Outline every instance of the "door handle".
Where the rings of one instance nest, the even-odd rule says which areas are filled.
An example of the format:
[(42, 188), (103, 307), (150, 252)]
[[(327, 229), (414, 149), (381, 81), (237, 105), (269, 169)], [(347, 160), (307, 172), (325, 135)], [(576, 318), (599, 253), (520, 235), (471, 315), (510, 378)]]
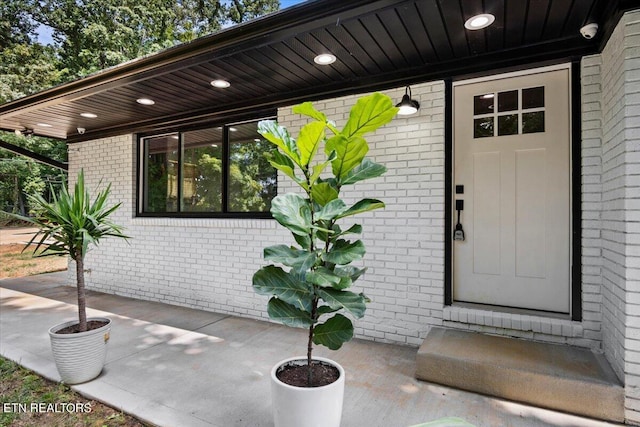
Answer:
[(457, 222), (454, 230), (453, 237), (453, 241), (465, 241), (465, 236), (463, 228), (461, 222), (460, 223), (461, 212), (464, 208), (464, 200), (455, 200), (456, 204), (457, 218)]

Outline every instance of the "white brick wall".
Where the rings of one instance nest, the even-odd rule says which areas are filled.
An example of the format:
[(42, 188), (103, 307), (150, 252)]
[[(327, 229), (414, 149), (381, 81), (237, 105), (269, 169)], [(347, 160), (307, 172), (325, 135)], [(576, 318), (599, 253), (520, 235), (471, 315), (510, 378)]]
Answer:
[(640, 11), (625, 14), (601, 54), (584, 59), (583, 76), (589, 77), (583, 86), (583, 164), (587, 163), (592, 173), (585, 174), (583, 184), (591, 189), (589, 202), (585, 202), (585, 229), (589, 228), (593, 239), (587, 242), (593, 257), (590, 262), (590, 273), (585, 275), (585, 280), (596, 285), (599, 269), (601, 278), (603, 347), (606, 356), (625, 385), (626, 398), (625, 402), (627, 423), (640, 424), (640, 154)]
[[(440, 325), (551, 342), (569, 343), (599, 349), (600, 345), (600, 290), (599, 241), (592, 236), (597, 233), (598, 222), (588, 224), (594, 231), (585, 234), (585, 269), (584, 322), (456, 307), (444, 307), (444, 83), (436, 82), (411, 86), (413, 95), (421, 104), (418, 114), (404, 118), (399, 117), (369, 138), (371, 159), (388, 166), (386, 176), (345, 189), (345, 198), (352, 203), (363, 197), (378, 197), (387, 204), (387, 208), (362, 215), (363, 237), (368, 252), (363, 263), (370, 269), (356, 285), (372, 298), (367, 315), (355, 325), (359, 337), (418, 346), (431, 325)], [(262, 264), (262, 248), (272, 244), (293, 242), (288, 233), (271, 220), (135, 218), (135, 143), (131, 135), (73, 145), (70, 157), (72, 177), (83, 164), (90, 184), (95, 185), (102, 178), (113, 183), (113, 200), (124, 201), (115, 218), (133, 238), (129, 244), (118, 240), (106, 241), (89, 255), (87, 262), (89, 286), (113, 293), (265, 319), (265, 298), (255, 295), (251, 287), (251, 275)], [(350, 108), (360, 95), (316, 102), (314, 106), (342, 125), (346, 122)], [(295, 135), (306, 120), (283, 107), (279, 112), (279, 121)], [(279, 193), (288, 192), (296, 187), (282, 175), (279, 180)], [(598, 177), (599, 169), (585, 168), (585, 183)], [(394, 99), (401, 99), (404, 88), (386, 92)], [(585, 192), (598, 192), (597, 182), (595, 187), (585, 185)], [(584, 161), (593, 154), (585, 146)], [(599, 214), (597, 201), (592, 207)]]

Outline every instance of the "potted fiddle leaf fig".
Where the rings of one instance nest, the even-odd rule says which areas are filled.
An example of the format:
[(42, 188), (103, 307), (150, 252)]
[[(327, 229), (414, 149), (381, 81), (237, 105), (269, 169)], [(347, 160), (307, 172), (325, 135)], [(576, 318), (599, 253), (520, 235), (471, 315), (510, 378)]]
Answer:
[[(343, 368), (332, 360), (312, 356), (314, 343), (336, 350), (353, 337), (353, 319), (361, 318), (366, 310), (367, 296), (349, 289), (366, 270), (350, 264), (361, 260), (366, 252), (363, 242), (354, 237), (363, 232), (360, 224), (347, 224), (355, 215), (385, 207), (381, 200), (365, 198), (350, 206), (339, 197), (346, 187), (383, 175), (387, 168), (365, 157), (369, 148), (364, 136), (391, 121), (398, 110), (387, 95), (375, 93), (359, 99), (350, 111), (349, 119), (341, 130), (308, 102), (295, 106), (292, 111), (312, 119), (300, 130), (298, 138), (294, 139), (285, 128), (270, 120), (259, 122), (258, 132), (280, 149), (269, 157), (270, 163), (300, 186), (301, 192), (279, 195), (273, 199), (271, 210), (273, 218), (292, 233), (295, 245), (276, 245), (264, 249), (264, 259), (283, 266), (267, 265), (253, 275), (253, 287), (258, 294), (270, 296), (267, 308), (269, 317), (288, 326), (308, 329), (307, 355), (281, 361), (271, 371), (274, 420), (276, 427), (340, 426), (345, 376)], [(315, 159), (322, 145), (326, 156), (320, 160)]]
[(104, 317), (87, 318), (84, 272), (84, 258), (90, 246), (98, 244), (101, 239), (108, 237), (129, 238), (122, 233), (121, 227), (110, 221), (109, 217), (120, 205), (107, 206), (107, 201), (110, 191), (110, 185), (99, 193), (93, 201), (85, 186), (84, 173), (80, 171), (72, 195), (64, 185), (57, 196), (52, 189), (53, 199), (50, 203), (40, 195), (29, 196), (30, 206), (38, 213), (36, 217), (13, 216), (37, 226), (39, 230), (25, 247), (36, 244), (36, 253), (41, 247), (45, 248), (38, 256), (58, 255), (71, 257), (75, 261), (76, 269), (78, 320), (66, 322), (52, 327), (49, 332), (54, 360), (62, 381), (68, 384), (76, 384), (88, 381), (98, 376), (104, 365), (112, 320)]

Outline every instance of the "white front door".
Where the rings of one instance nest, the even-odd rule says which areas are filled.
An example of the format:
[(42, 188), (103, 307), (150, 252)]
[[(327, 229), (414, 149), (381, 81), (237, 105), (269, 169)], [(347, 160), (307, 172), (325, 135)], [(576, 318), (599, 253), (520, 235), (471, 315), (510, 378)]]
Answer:
[(456, 200), (464, 200), (460, 223), (466, 239), (453, 241), (453, 299), (459, 301), (567, 313), (570, 309), (570, 237), (571, 233), (569, 68), (456, 84), (454, 88), (454, 157), (453, 220), (452, 239), (457, 222)]

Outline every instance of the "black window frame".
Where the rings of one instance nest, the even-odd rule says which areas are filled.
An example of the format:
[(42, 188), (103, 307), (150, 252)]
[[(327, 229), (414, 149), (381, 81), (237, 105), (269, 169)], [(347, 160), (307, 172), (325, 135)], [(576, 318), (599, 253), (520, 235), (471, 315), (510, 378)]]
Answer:
[[(136, 135), (136, 149), (137, 153), (136, 172), (136, 217), (169, 218), (231, 218), (272, 219), (271, 212), (228, 212), (228, 185), (230, 162), (230, 128), (239, 125), (267, 120), (277, 120), (276, 114), (238, 121), (210, 122), (205, 125), (187, 126), (176, 129), (167, 129), (167, 131), (142, 133)], [(183, 176), (182, 157), (184, 140), (182, 136), (183, 133), (205, 129), (215, 127), (222, 127), (223, 132), (222, 151), (222, 165), (223, 169), (222, 178), (222, 212), (187, 212), (181, 211), (181, 203), (178, 203), (177, 212), (144, 212), (144, 193), (145, 179), (144, 174), (146, 162), (144, 144), (146, 139), (174, 134), (178, 134), (178, 194), (182, 194), (182, 180)], [(278, 181), (276, 172), (276, 189)]]

